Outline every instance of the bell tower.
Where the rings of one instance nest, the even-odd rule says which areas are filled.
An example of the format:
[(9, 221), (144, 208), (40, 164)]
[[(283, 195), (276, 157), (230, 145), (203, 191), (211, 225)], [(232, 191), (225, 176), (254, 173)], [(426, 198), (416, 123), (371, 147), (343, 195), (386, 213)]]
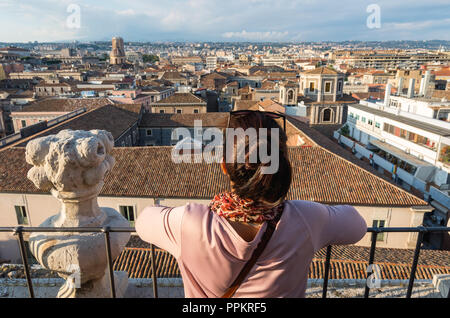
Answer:
[(279, 100), (281, 104), (286, 106), (289, 105), (297, 105), (298, 96), (298, 92), (299, 88), (297, 84), (293, 82), (287, 81), (283, 81), (285, 82), (280, 83), (280, 93)]

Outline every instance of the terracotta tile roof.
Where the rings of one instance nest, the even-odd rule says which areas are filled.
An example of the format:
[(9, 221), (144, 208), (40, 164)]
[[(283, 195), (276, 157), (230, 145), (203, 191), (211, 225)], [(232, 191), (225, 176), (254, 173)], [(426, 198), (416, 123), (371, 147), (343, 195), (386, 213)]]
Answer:
[(353, 164), (334, 154), (320, 147), (302, 148), (290, 148), (290, 158), (293, 169), (293, 179), (291, 188), (288, 194), (288, 198), (295, 199), (316, 201), (329, 204), (371, 205), (382, 206), (420, 206), (427, 205), (426, 202), (412, 195), (400, 188), (380, 178), (358, 166)]
[(372, 99), (384, 99), (385, 95), (385, 93), (384, 91), (381, 91), (377, 92), (360, 92), (352, 93), (352, 97), (358, 100), (364, 100), (369, 98)]
[[(116, 160), (115, 168), (105, 178), (105, 183), (100, 196), (131, 197), (210, 199), (221, 191), (229, 189), (229, 183), (217, 163), (209, 164), (205, 162), (197, 163), (173, 163), (171, 156), (172, 147), (120, 147), (114, 149), (112, 153)], [(426, 202), (354, 164), (320, 147), (315, 146), (306, 148), (293, 147), (288, 150), (293, 171), (292, 185), (286, 199), (293, 200), (309, 200), (329, 204), (343, 204), (373, 206), (398, 206), (402, 207), (421, 206), (427, 206)], [(30, 166), (24, 162), (24, 149), (12, 148), (0, 152), (0, 192), (16, 192), (35, 193), (39, 192), (27, 178), (26, 173)]]
[[(234, 109), (232, 110), (246, 110), (253, 109), (254, 107), (258, 102), (259, 101), (247, 100), (236, 100), (235, 103)], [(257, 107), (256, 109), (258, 109)]]
[(432, 73), (437, 76), (450, 76), (450, 67), (445, 67), (447, 68), (443, 68), (439, 70), (433, 71)]
[(69, 84), (64, 82), (56, 83), (48, 83), (44, 81), (42, 81), (37, 85), (34, 87), (57, 87), (66, 86), (66, 87), (70, 86)]
[(181, 73), (172, 71), (167, 71), (169, 72), (164, 72), (164, 73), (161, 78), (161, 79), (166, 80), (184, 80), (186, 79)]
[(450, 99), (450, 90), (434, 90), (432, 94), (432, 97), (435, 98), (445, 98), (448, 102)]
[(262, 84), (260, 89), (267, 90), (275, 90), (276, 84), (277, 86), (277, 82), (265, 79), (266, 80), (263, 80)]
[[(130, 278), (151, 278), (152, 273), (151, 254), (151, 250), (147, 248), (125, 248), (115, 261), (113, 266), (114, 270), (127, 271)], [(368, 260), (369, 248), (348, 245), (344, 247), (350, 251), (364, 249), (366, 253), (364, 260), (359, 260), (359, 254), (356, 254), (356, 259), (346, 259), (332, 254), (330, 265), (330, 272), (329, 279), (365, 279), (367, 276), (366, 271), (368, 264)], [(432, 279), (434, 274), (450, 274), (450, 267), (448, 261), (450, 256), (450, 252), (446, 251), (427, 251), (423, 250), (421, 254), (417, 268), (416, 279)], [(390, 280), (397, 279), (409, 279), (411, 268), (411, 261), (408, 257), (403, 259), (398, 263), (387, 262), (381, 259), (377, 261), (377, 255), (374, 263), (380, 266), (381, 278)], [(166, 251), (155, 248), (155, 261), (158, 278), (166, 278), (181, 277), (178, 265), (174, 257)], [(323, 279), (325, 270), (325, 258), (320, 256), (326, 253), (324, 248), (316, 254), (311, 263), (308, 277), (311, 279)], [(447, 262), (437, 265), (426, 265), (428, 256), (423, 252), (427, 252), (432, 257), (446, 258)], [(397, 249), (385, 249), (381, 248), (376, 250), (377, 252), (381, 250), (387, 255)], [(400, 250), (400, 253), (412, 254), (414, 250)], [(334, 249), (341, 246), (333, 246)]]
[[(414, 256), (414, 249), (390, 248), (383, 248), (377, 247), (375, 251), (375, 261), (377, 262), (395, 264), (404, 264), (409, 265), (412, 263)], [(368, 261), (370, 253), (370, 248), (361, 246), (349, 245), (337, 245), (332, 247), (332, 258), (347, 261), (358, 261), (363, 262)], [(450, 251), (438, 250), (433, 250), (421, 249), (418, 265), (435, 266), (446, 266), (450, 267)], [(325, 259), (326, 255), (326, 249), (322, 249), (316, 253), (315, 258), (320, 259)]]
[(201, 104), (206, 106), (206, 101), (205, 101), (201, 98), (191, 93), (175, 93), (175, 94), (168, 97), (157, 102), (153, 103), (154, 105), (165, 104), (194, 104), (198, 105)]
[[(125, 248), (114, 262), (113, 267), (114, 271), (126, 271), (129, 278), (151, 278), (152, 275), (151, 249), (133, 248)], [(156, 276), (159, 278), (166, 278), (181, 277), (177, 262), (173, 256), (164, 250), (159, 249), (155, 249), (155, 260)]]
[(319, 146), (347, 161), (352, 163), (377, 176), (383, 179), (387, 182), (392, 183), (392, 180), (387, 178), (386, 176), (375, 169), (368, 163), (357, 158), (348, 150), (345, 149), (335, 142), (321, 133), (304, 122), (305, 118), (298, 117), (292, 116), (287, 115), (287, 119), (289, 123), (290, 123), (303, 133), (313, 143), (317, 146)]
[(306, 74), (314, 75), (317, 74), (334, 75), (338, 74), (340, 73), (336, 71), (327, 67), (320, 67), (318, 68), (304, 72)]
[(25, 147), (28, 142), (29, 141), (35, 138), (55, 134), (65, 129), (78, 130), (90, 130), (97, 129), (106, 130), (112, 133), (114, 140), (121, 136), (124, 132), (138, 121), (139, 114), (138, 109), (140, 109), (141, 105), (133, 104), (128, 105), (126, 104), (118, 104), (116, 105), (108, 105), (94, 109), (54, 127), (48, 129), (28, 139), (17, 146), (20, 147)]
[(264, 101), (260, 101), (257, 105), (262, 108), (265, 110), (263, 111), (274, 112), (285, 113), (285, 108), (280, 104), (270, 99), (265, 99)]
[(83, 107), (89, 110), (104, 106), (111, 103), (110, 99), (104, 98), (66, 98), (62, 99), (58, 98), (51, 98), (35, 102), (23, 108), (22, 112), (70, 112), (78, 109)]
[(229, 113), (209, 113), (187, 114), (170, 114), (148, 113), (144, 113), (141, 120), (139, 124), (140, 127), (194, 127), (194, 120), (202, 120), (202, 127), (213, 127), (226, 128), (228, 121)]

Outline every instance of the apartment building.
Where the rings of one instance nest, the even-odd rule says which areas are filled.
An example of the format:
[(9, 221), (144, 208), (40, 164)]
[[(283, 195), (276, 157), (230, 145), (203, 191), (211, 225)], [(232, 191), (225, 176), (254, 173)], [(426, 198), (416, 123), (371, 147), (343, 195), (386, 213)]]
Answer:
[[(377, 102), (368, 100), (348, 106), (347, 126), (349, 130), (339, 133), (335, 133), (335, 137), (343, 144), (352, 149), (357, 157), (369, 161), (375, 168), (389, 176), (398, 184), (407, 190), (420, 196), (427, 200), (435, 209), (434, 213), (428, 221), (428, 224), (439, 225), (445, 225), (450, 215), (450, 194), (449, 190), (450, 178), (450, 127), (448, 110), (450, 102), (421, 97), (391, 96), (389, 85), (383, 102)], [(409, 90), (413, 90), (412, 83)]]
[(191, 132), (191, 136), (194, 136), (195, 122), (201, 123), (201, 131), (196, 131), (201, 137), (207, 128), (217, 128), (222, 129), (226, 128), (228, 121), (229, 113), (209, 113), (187, 114), (171, 114), (149, 113), (144, 113), (139, 123), (140, 145), (143, 146), (174, 146), (180, 141), (180, 137), (176, 133), (176, 128), (186, 128)]
[(157, 102), (151, 103), (146, 108), (148, 112), (153, 113), (161, 113), (184, 114), (207, 113), (207, 102), (203, 99), (191, 93), (180, 93), (178, 92), (170, 96)]

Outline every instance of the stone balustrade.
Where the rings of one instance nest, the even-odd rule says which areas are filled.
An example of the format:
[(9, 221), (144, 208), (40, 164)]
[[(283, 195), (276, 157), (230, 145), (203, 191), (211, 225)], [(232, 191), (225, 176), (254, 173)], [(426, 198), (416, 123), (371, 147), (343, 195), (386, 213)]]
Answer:
[[(84, 131), (63, 130), (57, 134), (35, 139), (28, 143), (26, 149), (26, 161), (34, 166), (28, 171), (28, 178), (40, 189), (48, 191), (62, 203), (59, 213), (50, 217), (42, 223), (39, 227), (130, 227), (129, 222), (115, 210), (110, 208), (102, 208), (98, 206), (97, 198), (102, 188), (105, 174), (113, 168), (115, 161), (110, 153), (114, 145), (113, 137), (109, 132), (100, 130)], [(65, 283), (59, 290), (58, 297), (64, 298), (69, 297), (77, 298), (90, 297), (110, 297), (110, 287), (104, 234), (100, 232), (88, 233), (71, 233), (54, 232), (50, 233), (33, 233), (29, 239), (31, 251), (41, 265), (47, 269), (57, 272), (59, 276), (65, 279)], [(129, 240), (130, 233), (110, 233), (111, 256), (113, 260), (118, 256)], [(120, 297), (126, 291), (128, 278), (126, 273), (115, 272), (116, 295)]]

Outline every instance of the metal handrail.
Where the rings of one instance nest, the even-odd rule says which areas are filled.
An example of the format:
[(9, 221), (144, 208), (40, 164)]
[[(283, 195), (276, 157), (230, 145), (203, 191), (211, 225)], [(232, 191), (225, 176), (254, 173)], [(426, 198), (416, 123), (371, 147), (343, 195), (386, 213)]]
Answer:
[[(105, 247), (108, 264), (109, 277), (111, 289), (111, 297), (116, 299), (115, 283), (113, 269), (113, 261), (111, 256), (110, 239), (110, 233), (117, 232), (127, 232), (131, 233), (136, 232), (135, 228), (111, 227), (77, 227), (65, 228), (43, 227), (27, 227), (19, 226), (17, 227), (0, 227), (0, 232), (11, 232), (17, 236), (26, 279), (30, 297), (35, 298), (28, 261), (28, 257), (23, 233), (39, 232), (44, 233), (58, 232), (63, 233), (67, 232), (88, 233), (104, 233), (105, 239)], [(415, 228), (403, 227), (393, 227), (389, 228), (379, 227), (371, 227), (367, 229), (367, 233), (371, 233), (371, 244), (369, 256), (369, 265), (374, 264), (377, 235), (384, 232), (399, 233), (403, 232), (418, 233), (418, 235), (411, 269), (406, 298), (411, 298), (417, 266), (424, 234), (434, 232), (450, 232), (450, 227), (428, 227), (420, 226)], [(326, 298), (327, 294), (331, 257), (332, 247), (330, 244), (327, 248), (325, 263), (325, 269), (323, 287), (322, 298)], [(150, 243), (151, 253), (153, 294), (154, 298), (158, 298), (158, 293), (154, 245)], [(370, 288), (366, 283), (364, 298), (369, 298)], [(450, 290), (447, 296), (450, 299)]]

